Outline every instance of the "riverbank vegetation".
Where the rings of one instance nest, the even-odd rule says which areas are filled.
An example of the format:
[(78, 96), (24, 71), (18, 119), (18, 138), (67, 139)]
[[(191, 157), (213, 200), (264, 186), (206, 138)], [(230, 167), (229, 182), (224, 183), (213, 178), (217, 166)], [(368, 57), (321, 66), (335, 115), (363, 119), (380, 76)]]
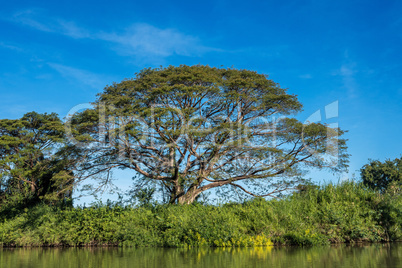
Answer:
[(330, 184), (320, 187), (306, 187), (285, 198), (268, 200), (258, 198), (242, 203), (228, 203), (220, 205), (209, 205), (196, 202), (190, 205), (171, 205), (151, 203), (136, 206), (113, 204), (94, 204), (89, 207), (78, 207), (38, 205), (19, 212), (1, 209), (0, 242), (2, 246), (101, 246), (105, 245), (147, 247), (200, 247), (204, 246), (221, 247), (236, 247), (280, 245), (315, 245), (335, 243), (345, 243), (396, 241), (402, 239), (402, 198), (400, 194), (384, 193), (371, 189), (360, 183), (347, 181), (337, 185)]
[[(343, 130), (321, 123), (302, 122), (294, 117), (303, 107), (297, 98), (265, 75), (249, 70), (181, 65), (142, 70), (133, 77), (105, 87), (90, 108), (73, 112), (63, 121), (57, 114), (28, 113), (19, 119), (0, 119), (0, 246), (82, 246), (105, 245), (151, 247), (234, 247), (281, 245), (312, 245), (347, 242), (367, 242), (401, 240), (401, 203), (402, 163), (400, 159), (388, 160), (384, 163), (373, 161), (362, 168), (362, 183), (346, 182), (339, 185), (313, 186), (304, 179), (309, 169), (328, 170), (335, 173), (344, 172), (348, 169), (349, 156)], [(133, 175), (134, 187), (130, 194), (139, 203), (121, 202), (96, 203), (88, 207), (72, 207), (73, 196), (83, 192), (93, 195), (111, 185), (113, 172), (119, 169)], [(210, 200), (200, 201), (211, 193), (226, 201), (220, 204)], [(233, 204), (233, 196), (243, 201)], [(160, 199), (153, 199), (154, 192)]]

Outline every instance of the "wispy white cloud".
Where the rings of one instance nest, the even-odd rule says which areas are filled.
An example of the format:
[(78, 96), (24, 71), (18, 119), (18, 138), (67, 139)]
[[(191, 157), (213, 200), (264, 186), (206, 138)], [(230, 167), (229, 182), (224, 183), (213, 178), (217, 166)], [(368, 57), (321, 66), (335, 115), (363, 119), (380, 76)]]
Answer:
[(49, 63), (48, 65), (59, 73), (64, 77), (67, 79), (70, 79), (81, 84), (86, 85), (92, 88), (99, 89), (103, 88), (106, 84), (106, 83), (112, 81), (109, 78), (101, 75), (90, 72), (85, 70), (79, 69), (64, 65), (55, 63)]
[(50, 23), (47, 25), (38, 21), (32, 18), (37, 15), (38, 11), (30, 9), (29, 10), (25, 10), (18, 12), (14, 13), (9, 19), (9, 20), (25, 25), (29, 26), (38, 30), (48, 32), (52, 32), (52, 28), (48, 26)]
[(172, 55), (191, 56), (199, 56), (207, 52), (219, 50), (202, 45), (198, 37), (186, 34), (172, 28), (163, 29), (144, 23), (135, 24), (121, 32), (109, 32), (93, 31), (80, 27), (74, 22), (55, 17), (44, 16), (44, 11), (31, 9), (16, 13), (10, 18), (13, 22), (27, 26), (40, 31), (58, 34), (77, 39), (91, 39), (111, 43), (112, 49), (120, 54), (127, 55), (134, 55), (140, 57), (167, 57)]
[(2, 42), (0, 42), (0, 48), (2, 48), (18, 51), (23, 51), (23, 49), (15, 45)]
[(304, 79), (311, 79), (312, 77), (312, 75), (310, 74), (302, 74), (304, 75), (299, 75), (299, 78)]
[(23, 25), (28, 26), (37, 30), (46, 32), (62, 34), (72, 38), (90, 38), (91, 34), (86, 30), (77, 26), (74, 22), (64, 20), (59, 18), (44, 16), (43, 12), (39, 10), (34, 9), (30, 9), (14, 13), (10, 20)]
[(345, 87), (347, 91), (348, 97), (352, 99), (357, 97), (357, 88), (358, 86), (355, 80), (355, 74), (357, 73), (356, 68), (356, 63), (352, 62), (353, 63), (346, 63), (340, 66), (339, 73), (341, 76), (343, 81), (344, 87)]
[(343, 58), (343, 62), (339, 68), (332, 73), (332, 75), (336, 76), (340, 76), (342, 80), (343, 86), (346, 90), (347, 97), (350, 99), (354, 99), (354, 98), (358, 97), (358, 90), (359, 86), (356, 80), (357, 75), (361, 72), (358, 68), (356, 62), (350, 59), (348, 50), (345, 50)]
[(175, 54), (185, 56), (198, 56), (206, 52), (217, 50), (209, 47), (203, 46), (198, 38), (194, 36), (184, 34), (175, 29), (161, 29), (148, 24), (135, 24), (122, 34), (112, 33), (104, 33), (96, 35), (98, 39), (111, 42), (118, 44), (117, 49), (122, 53), (130, 55), (150, 55), (165, 57)]

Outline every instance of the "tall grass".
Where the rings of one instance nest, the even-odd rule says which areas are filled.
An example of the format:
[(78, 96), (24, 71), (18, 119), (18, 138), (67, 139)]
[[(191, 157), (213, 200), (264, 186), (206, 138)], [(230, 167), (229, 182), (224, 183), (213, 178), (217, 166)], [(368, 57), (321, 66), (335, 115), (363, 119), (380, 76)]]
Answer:
[(88, 208), (63, 208), (41, 205), (10, 216), (2, 212), (0, 223), (0, 246), (77, 246), (110, 245), (146, 247), (198, 247), (203, 246), (226, 247), (240, 247), (279, 244), (313, 245), (346, 242), (370, 242), (402, 240), (402, 197), (398, 195), (382, 195), (353, 182), (345, 182), (338, 185), (328, 185), (293, 195), (280, 200), (255, 199), (244, 203), (230, 203), (218, 206), (196, 204), (190, 205), (151, 205), (137, 208), (128, 206), (99, 205)]

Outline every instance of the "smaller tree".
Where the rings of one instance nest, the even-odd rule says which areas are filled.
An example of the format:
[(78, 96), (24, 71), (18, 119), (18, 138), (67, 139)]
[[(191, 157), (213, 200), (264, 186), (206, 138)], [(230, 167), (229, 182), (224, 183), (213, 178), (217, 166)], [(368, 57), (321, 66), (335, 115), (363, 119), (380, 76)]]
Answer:
[(12, 205), (18, 204), (24, 206), (34, 205), (42, 200), (49, 202), (53, 202), (62, 200), (71, 196), (74, 177), (72, 171), (67, 167), (69, 166), (68, 159), (63, 156), (60, 149), (64, 147), (64, 127), (61, 121), (56, 114), (39, 114), (35, 112), (24, 114), (22, 118), (14, 120), (4, 119), (0, 120), (0, 203), (3, 205), (7, 204)]
[(382, 192), (389, 192), (396, 193), (400, 192), (402, 184), (402, 158), (397, 158), (393, 160), (386, 160), (385, 162), (381, 162), (377, 160), (372, 160), (361, 168), (361, 176), (364, 184), (373, 189), (378, 190)]

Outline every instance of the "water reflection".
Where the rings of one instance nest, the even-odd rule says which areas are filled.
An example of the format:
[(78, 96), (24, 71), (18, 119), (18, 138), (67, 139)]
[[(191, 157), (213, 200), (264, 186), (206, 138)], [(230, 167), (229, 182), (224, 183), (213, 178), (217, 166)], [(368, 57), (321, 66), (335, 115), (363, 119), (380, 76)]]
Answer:
[(296, 248), (290, 247), (229, 248), (171, 249), (145, 249), (123, 248), (36, 248), (0, 249), (0, 267), (59, 267), (63, 268), (70, 267), (83, 267), (88, 268), (97, 267), (178, 267), (257, 267), (346, 267), (401, 267), (402, 261), (402, 243), (395, 243), (391, 244), (381, 244), (350, 246), (343, 245), (328, 247)]

